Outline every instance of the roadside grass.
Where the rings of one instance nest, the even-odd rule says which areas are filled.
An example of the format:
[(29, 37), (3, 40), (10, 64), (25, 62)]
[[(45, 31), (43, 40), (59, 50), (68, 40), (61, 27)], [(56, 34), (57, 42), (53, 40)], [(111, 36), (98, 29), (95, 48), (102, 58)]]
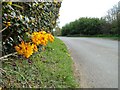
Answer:
[(107, 39), (118, 40), (120, 40), (119, 36), (120, 37), (119, 35), (98, 35), (94, 36), (94, 37)]
[(73, 70), (72, 66), (73, 62), (64, 43), (60, 40), (57, 38), (54, 39), (56, 40), (52, 43), (49, 43), (45, 48), (45, 50), (34, 55), (28, 60), (25, 59), (21, 57), (18, 58), (14, 57), (10, 57), (8, 60), (2, 61), (2, 79), (0, 80), (2, 87), (13, 88), (72, 88), (79, 87), (79, 86), (76, 81), (73, 74)]
[(84, 35), (77, 34), (73, 35), (67, 35), (67, 37), (86, 37), (93, 38), (93, 37), (97, 38), (101, 38), (114, 40), (120, 40), (120, 35)]

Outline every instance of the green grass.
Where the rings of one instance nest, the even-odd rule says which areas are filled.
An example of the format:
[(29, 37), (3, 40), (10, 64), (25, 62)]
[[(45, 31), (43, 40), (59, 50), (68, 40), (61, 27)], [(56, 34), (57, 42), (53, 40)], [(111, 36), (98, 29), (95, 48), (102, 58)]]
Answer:
[(94, 37), (107, 39), (118, 40), (119, 40), (119, 35), (98, 35), (94, 36)]
[(82, 35), (76, 34), (74, 35), (68, 35), (68, 37), (89, 37), (93, 38), (91, 37), (100, 38), (109, 39), (116, 40), (120, 40), (120, 36), (118, 35)]
[(2, 86), (10, 88), (20, 88), (25, 87), (30, 88), (28, 87), (37, 88), (48, 88), (46, 87), (53, 88), (71, 88), (78, 87), (78, 84), (77, 84), (73, 75), (73, 70), (72, 66), (73, 62), (64, 43), (60, 40), (56, 38), (55, 37), (55, 41), (53, 43), (49, 43), (45, 51), (41, 52), (38, 53), (34, 55), (30, 58), (29, 63), (27, 59), (13, 57), (6, 61), (3, 61), (2, 64), (3, 70), (2, 75), (3, 75), (1, 80)]

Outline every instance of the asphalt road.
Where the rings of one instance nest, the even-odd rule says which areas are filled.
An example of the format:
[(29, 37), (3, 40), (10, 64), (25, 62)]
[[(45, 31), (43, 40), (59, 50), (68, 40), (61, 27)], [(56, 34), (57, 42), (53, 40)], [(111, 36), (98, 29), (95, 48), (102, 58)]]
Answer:
[(80, 80), (80, 84), (81, 88), (118, 88), (118, 41), (110, 40), (106, 39), (94, 38), (88, 38), (66, 37), (57, 37), (60, 38), (66, 44), (70, 52), (71, 56), (76, 64), (76, 68), (77, 68), (80, 74), (80, 77), (77, 79)]

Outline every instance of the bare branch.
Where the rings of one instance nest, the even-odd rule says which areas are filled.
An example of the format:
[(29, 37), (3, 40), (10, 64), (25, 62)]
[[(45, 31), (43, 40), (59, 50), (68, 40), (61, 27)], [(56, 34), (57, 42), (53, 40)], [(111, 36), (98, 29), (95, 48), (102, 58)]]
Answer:
[(0, 33), (7, 29), (8, 27), (9, 26), (5, 27), (2, 31), (1, 29)]
[(1, 60), (8, 57), (9, 56), (17, 54), (17, 52), (16, 52), (9, 54), (2, 57), (0, 57), (0, 61)]

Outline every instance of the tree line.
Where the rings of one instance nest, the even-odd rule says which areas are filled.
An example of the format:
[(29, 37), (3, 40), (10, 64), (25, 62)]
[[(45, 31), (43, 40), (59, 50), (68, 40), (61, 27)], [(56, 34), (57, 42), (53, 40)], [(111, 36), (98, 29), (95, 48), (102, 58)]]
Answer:
[(83, 17), (78, 19), (74, 21), (69, 23), (62, 27), (61, 32), (61, 33), (63, 36), (76, 35), (84, 36), (89, 35), (87, 36), (96, 35), (118, 35), (118, 32), (120, 28), (119, 29), (120, 21), (120, 2), (118, 2), (118, 4), (113, 6), (113, 8), (109, 10), (108, 11), (106, 16), (99, 18), (93, 18)]

